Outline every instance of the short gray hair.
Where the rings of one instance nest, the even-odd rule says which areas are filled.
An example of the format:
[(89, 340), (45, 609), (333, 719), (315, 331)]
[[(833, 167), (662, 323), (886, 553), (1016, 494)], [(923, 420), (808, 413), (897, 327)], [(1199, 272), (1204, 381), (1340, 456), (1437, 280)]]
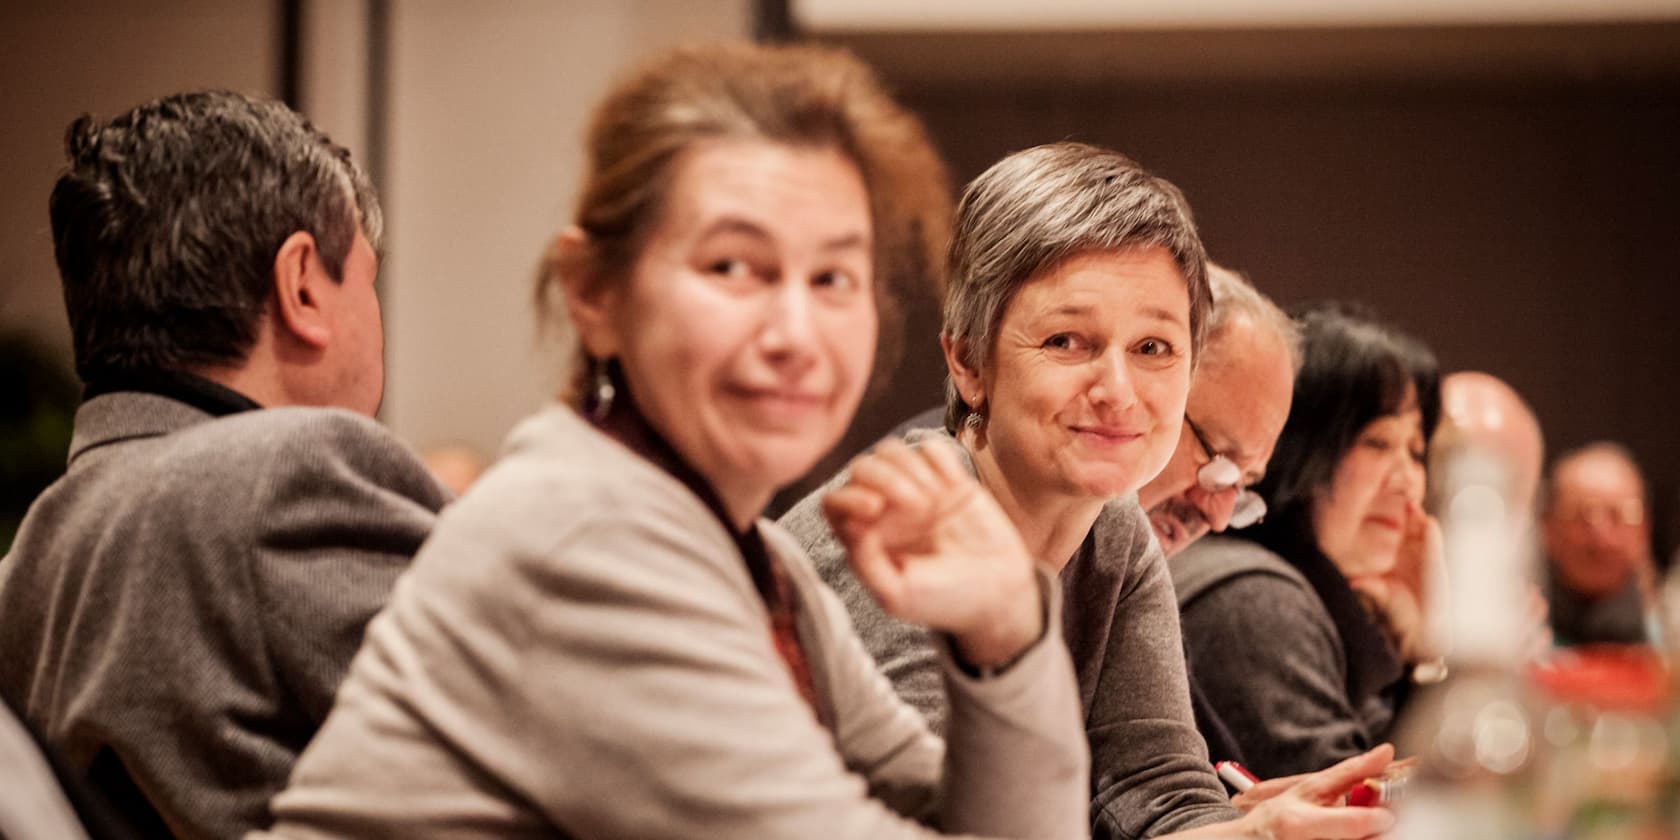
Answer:
[[(1012, 153), (989, 168), (966, 187), (957, 207), (943, 306), (943, 332), (968, 368), (981, 372), (990, 365), (995, 332), (1009, 301), (1023, 286), (1066, 259), (1084, 253), (1163, 247), (1169, 252), (1186, 281), (1190, 302), (1191, 359), (1199, 359), (1211, 304), (1206, 271), (1206, 255), (1186, 199), (1172, 183), (1151, 174), (1119, 152), (1082, 143), (1059, 142)], [(945, 426), (954, 433), (974, 410), (947, 380)]]
[(1293, 368), (1299, 369), (1301, 360), (1301, 339), (1299, 325), (1273, 301), (1254, 287), (1244, 274), (1221, 266), (1211, 261), (1206, 264), (1212, 306), (1207, 328), (1207, 336), (1214, 337), (1234, 316), (1245, 315), (1261, 328), (1276, 335), (1287, 346)]

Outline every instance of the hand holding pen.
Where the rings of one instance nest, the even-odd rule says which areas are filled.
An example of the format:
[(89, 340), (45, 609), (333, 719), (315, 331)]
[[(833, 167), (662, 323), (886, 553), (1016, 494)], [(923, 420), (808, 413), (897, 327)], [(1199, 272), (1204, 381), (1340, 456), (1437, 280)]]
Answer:
[(1393, 827), (1394, 817), (1385, 807), (1355, 808), (1342, 807), (1349, 791), (1365, 779), (1381, 775), (1393, 759), (1393, 746), (1382, 745), (1364, 754), (1345, 760), (1330, 768), (1314, 773), (1251, 783), (1249, 778), (1240, 778), (1238, 785), (1251, 784), (1248, 788), (1233, 798), (1233, 804), (1246, 813), (1236, 822), (1206, 826), (1184, 833), (1183, 837), (1216, 837), (1251, 836), (1287, 840), (1362, 838), (1377, 836)]
[[(1406, 784), (1418, 764), (1414, 757), (1392, 761), (1379, 775), (1363, 779), (1347, 791), (1343, 798), (1343, 804), (1360, 807), (1390, 806), (1403, 797)], [(1262, 781), (1239, 763), (1232, 761), (1220, 761), (1215, 766), (1217, 773), (1236, 793), (1232, 798), (1233, 805), (1246, 813), (1260, 802), (1272, 798), (1301, 782), (1313, 774), (1296, 774)]]

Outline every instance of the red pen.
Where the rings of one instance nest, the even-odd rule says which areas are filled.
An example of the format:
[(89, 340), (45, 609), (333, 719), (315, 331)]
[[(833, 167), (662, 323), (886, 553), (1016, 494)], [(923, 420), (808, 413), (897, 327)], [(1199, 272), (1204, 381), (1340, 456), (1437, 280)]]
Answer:
[(1231, 761), (1221, 761), (1215, 764), (1216, 771), (1220, 778), (1238, 793), (1246, 792), (1261, 780), (1237, 762)]

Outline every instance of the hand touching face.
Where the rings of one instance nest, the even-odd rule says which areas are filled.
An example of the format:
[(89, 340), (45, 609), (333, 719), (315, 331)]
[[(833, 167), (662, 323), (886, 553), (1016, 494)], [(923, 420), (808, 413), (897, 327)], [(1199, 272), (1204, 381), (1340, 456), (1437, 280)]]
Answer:
[(1394, 567), (1384, 574), (1350, 578), (1350, 583), (1379, 624), (1384, 627), (1402, 661), (1416, 664), (1439, 657), (1445, 654), (1445, 642), (1430, 621), (1429, 614), (1437, 588), (1446, 584), (1445, 562), (1440, 529), (1435, 520), (1416, 505), (1408, 508), (1404, 536), (1397, 552)]
[(1422, 431), (1421, 414), (1411, 399), (1412, 406), (1395, 414), (1378, 417), (1367, 424), (1338, 463), (1329, 487), (1321, 490), (1312, 505), (1313, 528), (1319, 547), (1348, 579), (1385, 574), (1394, 568), (1413, 511), (1423, 499), (1425, 442)]

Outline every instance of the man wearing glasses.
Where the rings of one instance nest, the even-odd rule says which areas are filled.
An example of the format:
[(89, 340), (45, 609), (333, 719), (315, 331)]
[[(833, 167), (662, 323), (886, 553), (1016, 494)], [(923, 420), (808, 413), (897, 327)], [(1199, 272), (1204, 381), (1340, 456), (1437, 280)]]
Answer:
[(1266, 503), (1248, 487), (1260, 480), (1290, 409), (1294, 377), (1296, 329), (1289, 317), (1238, 275), (1210, 263), (1208, 275), (1214, 304), (1207, 338), (1191, 384), (1179, 445), (1163, 472), (1139, 490), (1138, 497), (1164, 553), (1170, 557), (1210, 531), (1247, 527), (1261, 520)]
[(1548, 561), (1546, 583), (1552, 629), (1557, 643), (1564, 646), (1592, 643), (1637, 643), (1650, 641), (1647, 618), (1654, 569), (1643, 479), (1629, 452), (1618, 444), (1597, 442), (1560, 457), (1553, 467), (1541, 524)]

